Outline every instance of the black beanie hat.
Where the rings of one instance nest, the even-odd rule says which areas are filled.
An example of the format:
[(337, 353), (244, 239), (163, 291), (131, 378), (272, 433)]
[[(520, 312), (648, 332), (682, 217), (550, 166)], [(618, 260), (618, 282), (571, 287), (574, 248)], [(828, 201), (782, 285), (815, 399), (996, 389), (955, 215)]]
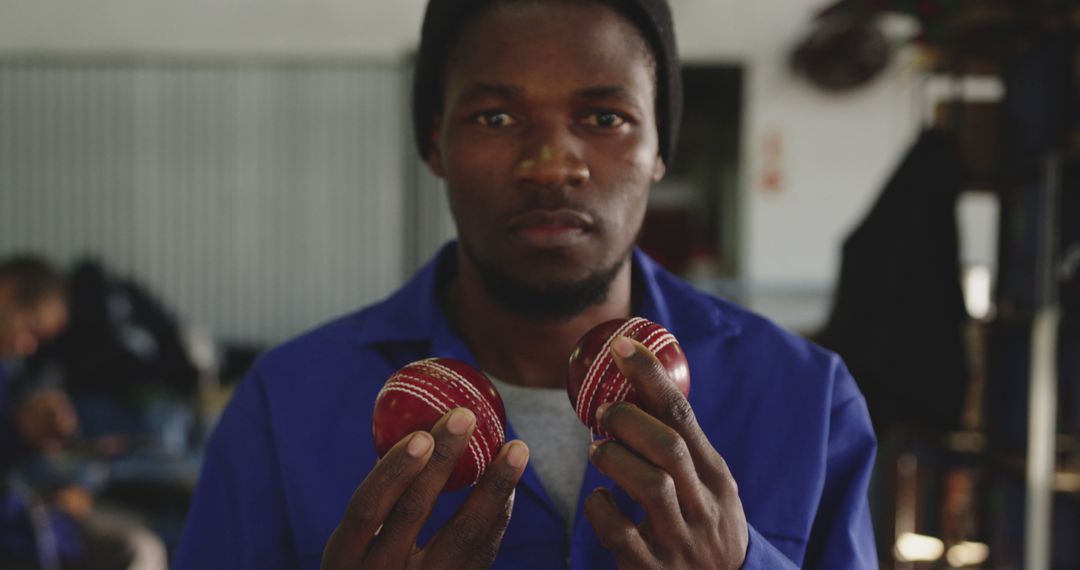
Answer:
[[(432, 121), (443, 105), (444, 71), (449, 53), (463, 28), (485, 8), (501, 0), (429, 0), (421, 32), (421, 41), (414, 74), (412, 104), (414, 134), (420, 155), (426, 159), (429, 153)], [(657, 76), (656, 113), (660, 155), (669, 167), (672, 163), (682, 111), (682, 81), (670, 9), (666, 0), (595, 0), (615, 9), (635, 25), (646, 40), (654, 55)]]

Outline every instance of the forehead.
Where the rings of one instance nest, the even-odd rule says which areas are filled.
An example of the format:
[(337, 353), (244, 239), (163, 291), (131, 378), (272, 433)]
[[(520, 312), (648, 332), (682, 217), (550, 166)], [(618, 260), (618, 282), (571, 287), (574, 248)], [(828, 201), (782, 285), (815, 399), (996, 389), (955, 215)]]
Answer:
[(652, 98), (655, 90), (655, 65), (651, 51), (638, 29), (626, 18), (611, 7), (595, 2), (572, 3), (564, 2), (518, 2), (514, 3), (496, 3), (477, 16), (464, 28), (452, 50), (446, 66), (446, 91), (449, 99), (455, 89), (466, 87), (471, 82), (532, 86), (543, 91), (556, 91), (561, 87), (611, 85), (646, 91), (642, 95)]

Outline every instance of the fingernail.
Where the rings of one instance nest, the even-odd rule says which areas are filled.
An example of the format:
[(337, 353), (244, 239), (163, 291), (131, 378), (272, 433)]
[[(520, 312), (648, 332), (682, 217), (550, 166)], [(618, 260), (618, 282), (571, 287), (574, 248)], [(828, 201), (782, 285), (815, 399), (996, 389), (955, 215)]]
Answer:
[(588, 454), (591, 458), (599, 448), (606, 440), (594, 440), (590, 445), (588, 450)]
[(620, 357), (627, 358), (633, 355), (635, 351), (635, 348), (632, 342), (624, 336), (620, 336), (615, 338), (611, 345), (612, 351)]
[(454, 435), (460, 436), (465, 435), (473, 423), (475, 418), (472, 412), (466, 408), (459, 408), (452, 411), (446, 425), (449, 432)]
[(597, 409), (595, 417), (598, 422), (602, 422), (604, 415), (609, 408), (612, 404), (610, 402), (601, 404)]
[(408, 442), (406, 450), (409, 455), (416, 458), (422, 457), (431, 447), (431, 441), (430, 437), (422, 433), (418, 433), (413, 435), (410, 441)]
[(521, 443), (515, 442), (510, 444), (507, 454), (507, 461), (513, 468), (520, 468), (524, 466), (528, 459), (529, 454), (526, 446)]

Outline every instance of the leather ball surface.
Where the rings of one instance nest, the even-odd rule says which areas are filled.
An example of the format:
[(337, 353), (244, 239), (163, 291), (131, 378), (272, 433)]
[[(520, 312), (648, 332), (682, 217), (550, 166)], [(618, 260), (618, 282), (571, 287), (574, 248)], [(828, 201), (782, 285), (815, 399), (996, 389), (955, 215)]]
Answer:
[(610, 435), (600, 429), (595, 418), (596, 410), (604, 403), (626, 401), (637, 404), (636, 394), (632, 386), (616, 365), (610, 349), (612, 341), (618, 336), (625, 336), (641, 343), (654, 354), (667, 371), (670, 378), (685, 397), (689, 394), (690, 381), (688, 362), (678, 342), (670, 332), (660, 325), (640, 317), (627, 319), (613, 319), (595, 326), (580, 339), (571, 354), (568, 362), (567, 387), (569, 398), (580, 420), (594, 433), (606, 437)]
[(373, 436), (376, 450), (380, 459), (403, 437), (416, 431), (430, 431), (440, 418), (454, 408), (463, 407), (470, 409), (476, 417), (476, 426), (467, 447), (442, 491), (456, 490), (476, 483), (505, 442), (505, 410), (497, 390), (487, 377), (465, 362), (447, 358), (432, 358), (411, 363), (391, 375), (377, 397), (373, 414)]

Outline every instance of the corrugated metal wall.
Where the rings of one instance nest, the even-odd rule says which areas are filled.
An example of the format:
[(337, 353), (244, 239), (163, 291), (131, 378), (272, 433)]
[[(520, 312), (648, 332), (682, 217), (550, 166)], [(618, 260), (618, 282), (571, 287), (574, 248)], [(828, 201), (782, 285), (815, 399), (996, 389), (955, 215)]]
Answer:
[(434, 202), (407, 194), (420, 185), (408, 136), (406, 75), (401, 67), (365, 65), (177, 64), (151, 65), (0, 65), (0, 255), (30, 248), (65, 264), (84, 254), (98, 255), (112, 269), (140, 280), (187, 321), (207, 326), (219, 339), (272, 343), (390, 293), (448, 231), (444, 216), (430, 236)]

